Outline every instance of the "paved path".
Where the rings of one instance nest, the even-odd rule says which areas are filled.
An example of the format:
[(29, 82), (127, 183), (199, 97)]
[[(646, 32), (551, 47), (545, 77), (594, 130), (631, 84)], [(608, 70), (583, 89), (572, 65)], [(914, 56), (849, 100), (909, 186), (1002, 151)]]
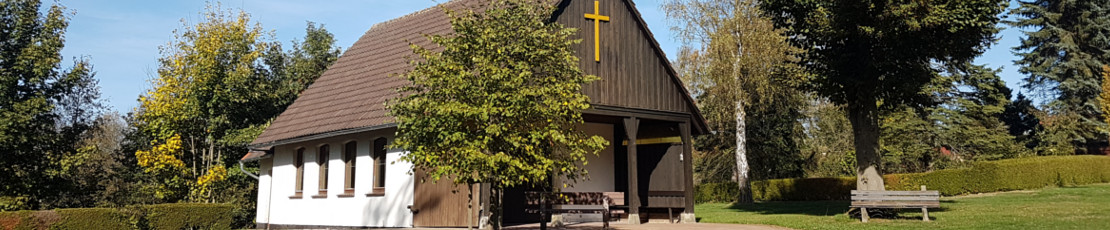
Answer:
[[(611, 223), (611, 229), (624, 230), (789, 230), (789, 228), (775, 226), (759, 225), (723, 224), (704, 223), (686, 224), (651, 223), (636, 225), (620, 223)], [(571, 224), (561, 228), (557, 228), (549, 225), (548, 230), (601, 230), (602, 223), (584, 223), (582, 224)], [(505, 227), (506, 230), (528, 230), (539, 229), (539, 224), (529, 224), (527, 225), (518, 225)], [(446, 230), (443, 228), (433, 228), (433, 230)]]

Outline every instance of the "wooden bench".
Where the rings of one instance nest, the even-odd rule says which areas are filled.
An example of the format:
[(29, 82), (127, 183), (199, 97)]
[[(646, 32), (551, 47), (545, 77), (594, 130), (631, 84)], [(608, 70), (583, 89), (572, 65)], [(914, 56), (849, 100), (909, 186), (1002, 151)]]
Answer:
[(925, 186), (921, 186), (921, 191), (888, 191), (866, 190), (851, 190), (851, 197), (852, 201), (850, 207), (855, 208), (860, 208), (861, 222), (868, 222), (869, 218), (867, 208), (921, 208), (924, 221), (929, 221), (928, 212), (928, 208), (939, 208), (940, 204), (939, 199), (940, 195), (938, 191), (928, 191)]
[(677, 223), (673, 210), (676, 209), (685, 209), (685, 192), (681, 191), (650, 191), (647, 193), (648, 199), (647, 208), (658, 208), (667, 209), (668, 213), (668, 219), (670, 223)]
[[(527, 206), (526, 211), (530, 213), (536, 213), (541, 214), (540, 229), (545, 230), (548, 221), (547, 214), (562, 214), (566, 213), (575, 214), (602, 214), (603, 228), (608, 228), (611, 215), (615, 212), (610, 207), (624, 205), (623, 193), (599, 192), (560, 192), (556, 193), (548, 192), (526, 192), (525, 195)], [(588, 205), (596, 207), (564, 207), (564, 205)], [(613, 196), (620, 196), (616, 200)]]

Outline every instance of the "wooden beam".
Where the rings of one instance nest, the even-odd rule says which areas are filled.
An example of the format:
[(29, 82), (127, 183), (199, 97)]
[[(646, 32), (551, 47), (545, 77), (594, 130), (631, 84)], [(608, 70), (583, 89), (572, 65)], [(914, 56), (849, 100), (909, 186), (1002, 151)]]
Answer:
[(642, 109), (628, 108), (600, 105), (592, 105), (590, 109), (583, 111), (584, 114), (591, 114), (622, 117), (633, 117), (657, 120), (679, 122), (684, 122), (690, 120), (691, 114), (671, 112), (657, 111)]
[(685, 185), (685, 207), (683, 212), (686, 218), (683, 218), (683, 222), (694, 223), (694, 203), (695, 203), (693, 179), (693, 165), (692, 148), (693, 146), (689, 122), (684, 122), (679, 124), (680, 131), (683, 145), (683, 150), (682, 157), (684, 170), (683, 171), (683, 178)]
[(641, 205), (640, 196), (638, 189), (638, 174), (637, 151), (637, 145), (636, 141), (640, 120), (635, 117), (628, 117), (623, 120), (624, 127), (628, 141), (627, 150), (628, 172), (628, 182), (629, 184), (627, 197), (629, 209), (629, 222), (633, 224), (640, 224), (639, 209)]

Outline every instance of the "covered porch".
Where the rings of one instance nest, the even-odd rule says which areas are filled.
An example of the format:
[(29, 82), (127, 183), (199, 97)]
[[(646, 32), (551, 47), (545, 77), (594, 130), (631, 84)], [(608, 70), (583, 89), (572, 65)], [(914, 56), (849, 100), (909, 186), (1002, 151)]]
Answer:
[[(583, 115), (587, 123), (581, 128), (589, 134), (601, 136), (610, 141), (610, 145), (596, 156), (588, 156), (588, 163), (583, 167), (589, 172), (585, 178), (581, 178), (570, 187), (559, 189), (563, 192), (618, 192), (623, 194), (623, 206), (614, 207), (625, 212), (617, 217), (623, 222), (634, 224), (657, 222), (695, 223), (694, 206), (691, 123), (689, 114), (648, 113), (617, 110), (594, 109)], [(530, 191), (552, 191), (552, 188), (519, 188), (507, 190), (504, 196), (505, 212), (505, 223), (535, 223), (541, 220), (539, 215), (526, 212), (524, 193)], [(550, 217), (553, 222), (572, 223), (597, 222), (602, 219), (601, 214), (561, 214)], [(556, 179), (552, 186), (561, 188), (564, 181)]]

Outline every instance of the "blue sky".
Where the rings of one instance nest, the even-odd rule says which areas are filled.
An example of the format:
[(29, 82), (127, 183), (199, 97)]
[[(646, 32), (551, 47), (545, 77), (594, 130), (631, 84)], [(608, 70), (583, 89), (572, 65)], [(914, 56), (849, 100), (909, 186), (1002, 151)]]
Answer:
[[(174, 29), (182, 28), (182, 21), (192, 24), (200, 20), (199, 12), (204, 11), (206, 3), (202, 1), (171, 0), (167, 1), (129, 0), (96, 1), (88, 0), (61, 0), (61, 4), (76, 12), (72, 17), (66, 36), (66, 46), (62, 53), (67, 59), (84, 56), (91, 59), (102, 89), (103, 98), (107, 100), (112, 109), (123, 113), (130, 112), (137, 103), (138, 96), (150, 88), (149, 79), (155, 75), (159, 55), (158, 47), (171, 41)], [(261, 23), (264, 29), (274, 31), (278, 40), (286, 43), (303, 37), (307, 20), (321, 23), (336, 36), (338, 46), (346, 49), (374, 24), (433, 6), (445, 0), (348, 0), (334, 1), (258, 0), (223, 0), (224, 7), (239, 8), (251, 14), (252, 21)], [(1021, 77), (1012, 61), (1016, 59), (1009, 48), (1018, 45), (1021, 34), (1018, 30), (1008, 28), (1000, 34), (1001, 40), (975, 62), (995, 68), (1003, 67), (1001, 76), (1011, 88), (1018, 89)], [(636, 4), (649, 27), (669, 57), (673, 57), (679, 45), (670, 30), (672, 25), (660, 9), (663, 0), (637, 0)]]

